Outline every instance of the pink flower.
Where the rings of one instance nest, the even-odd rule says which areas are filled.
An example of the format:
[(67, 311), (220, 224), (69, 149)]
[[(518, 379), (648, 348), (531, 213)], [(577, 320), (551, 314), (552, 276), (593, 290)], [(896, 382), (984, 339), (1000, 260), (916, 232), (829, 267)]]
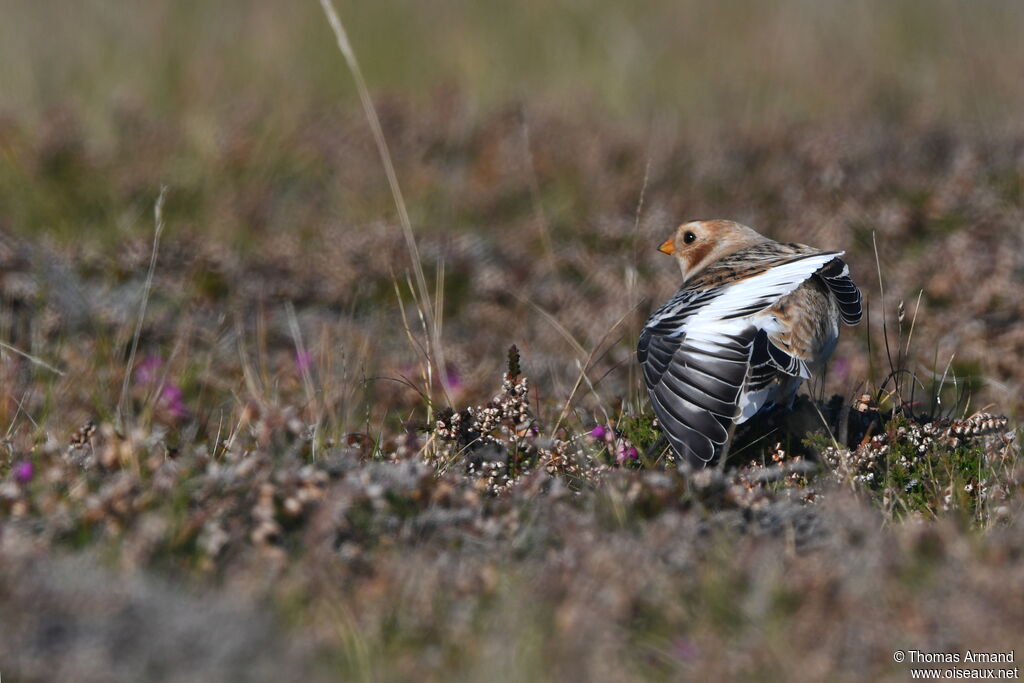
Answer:
[(31, 462), (26, 461), (22, 461), (17, 463), (13, 466), (12, 471), (15, 480), (20, 483), (25, 484), (29, 483), (33, 479), (34, 470)]
[(687, 662), (694, 661), (699, 654), (698, 649), (692, 641), (684, 637), (679, 637), (672, 642), (671, 649), (672, 654), (679, 660)]
[(157, 379), (157, 375), (162, 365), (162, 361), (160, 357), (156, 355), (147, 356), (137, 367), (135, 373), (136, 383), (145, 385), (154, 383)]
[(847, 358), (838, 358), (833, 361), (832, 366), (832, 372), (837, 379), (844, 382), (849, 377), (851, 364)]
[(621, 465), (628, 461), (634, 461), (638, 459), (639, 455), (637, 449), (632, 446), (625, 447), (627, 446), (620, 444), (617, 450), (617, 455), (616, 459), (617, 463)]
[(307, 350), (296, 352), (295, 359), (295, 364), (298, 374), (303, 375), (309, 373), (313, 366), (313, 356), (311, 352)]
[(187, 417), (189, 413), (183, 402), (183, 392), (181, 388), (172, 383), (168, 383), (164, 387), (160, 395), (159, 403), (165, 409), (174, 417), (180, 419)]
[(590, 436), (598, 440), (604, 440), (608, 432), (608, 430), (602, 425), (598, 424), (590, 431)]

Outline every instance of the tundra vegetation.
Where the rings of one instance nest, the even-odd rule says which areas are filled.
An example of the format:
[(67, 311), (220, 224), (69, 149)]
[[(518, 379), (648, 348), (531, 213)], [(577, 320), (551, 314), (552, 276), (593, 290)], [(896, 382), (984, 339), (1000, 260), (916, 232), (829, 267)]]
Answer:
[[(1024, 636), (1024, 546), (1019, 421), (1024, 380), (1024, 80), (1024, 7), (1006, 0), (969, 8), (961, 3), (651, 2), (339, 2), (407, 208), (398, 209), (365, 108), (319, 4), (261, 1), (64, 4), (6, 0), (0, 39), (0, 675), (26, 680), (650, 680), (906, 680), (893, 650), (1010, 652)], [(633, 355), (638, 331), (651, 308), (678, 287), (678, 270), (656, 247), (681, 218), (730, 217), (778, 239), (843, 250), (868, 301), (864, 323), (845, 330), (829, 368), (788, 413), (774, 411), (741, 430), (725, 469), (683, 472), (659, 443)]]

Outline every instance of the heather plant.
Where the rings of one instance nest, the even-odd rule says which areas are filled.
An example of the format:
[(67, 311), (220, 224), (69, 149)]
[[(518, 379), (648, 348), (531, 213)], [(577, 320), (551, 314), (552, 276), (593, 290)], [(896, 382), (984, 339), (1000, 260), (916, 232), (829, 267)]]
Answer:
[[(1024, 176), (1022, 170), (1020, 6), (996, 2), (977, 9), (938, 6), (652, 2), (641, 12), (612, 3), (530, 2), (496, 8), (470, 3), (338, 3), (336, 22), (325, 22), (318, 3), (166, 3), (66, 8), (16, 0), (0, 25), (0, 201), (0, 676), (29, 680), (738, 680), (905, 680), (894, 648), (1013, 650), (1024, 632), (1021, 454)], [(841, 339), (828, 370), (793, 403), (746, 422), (722, 467), (692, 471), (676, 461), (643, 399), (635, 359), (636, 336), (652, 305), (678, 286), (678, 271), (655, 248), (675, 220), (723, 215), (761, 226), (774, 238), (844, 249), (871, 314)], [(239, 29), (226, 47), (221, 27)]]

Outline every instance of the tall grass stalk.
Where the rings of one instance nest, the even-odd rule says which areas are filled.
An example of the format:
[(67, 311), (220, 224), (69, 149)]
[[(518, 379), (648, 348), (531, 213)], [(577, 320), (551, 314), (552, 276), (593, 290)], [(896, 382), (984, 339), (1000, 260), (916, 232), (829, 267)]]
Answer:
[(286, 308), (289, 326), (296, 352), (297, 366), (300, 372), (306, 397), (314, 416), (314, 431), (312, 439), (312, 453), (314, 460), (317, 455), (317, 450), (323, 416), (320, 402), (317, 398), (318, 393), (315, 388), (310, 370), (309, 355), (303, 339), (294, 306), (290, 301)]
[[(626, 279), (627, 302), (630, 310), (635, 310), (639, 303), (637, 299), (637, 282), (639, 267), (640, 225), (647, 188), (649, 183), (651, 163), (650, 158), (650, 150), (648, 150), (643, 179), (635, 213), (632, 237), (632, 260), (626, 269)], [(629, 409), (636, 415), (640, 415), (640, 379), (637, 373), (637, 363), (630, 363), (628, 367), (628, 383)], [(639, 334), (634, 325), (630, 325), (631, 343), (634, 335), (638, 338)]]
[[(362, 107), (369, 123), (396, 207), (419, 293), (419, 309), (427, 324), (431, 352), (427, 361), (436, 367), (433, 373), (438, 377), (446, 398), (450, 403), (450, 396), (443, 348), (441, 343), (440, 324), (430, 303), (431, 299), (411, 222), (386, 139), (376, 110), (357, 59), (343, 24), (331, 0), (320, 0), (320, 4), (334, 34), (339, 48), (353, 77)], [(428, 404), (428, 414), (431, 409)]]
[(52, 365), (41, 359), (4, 342), (0, 342), (0, 349), (1, 349), (19, 356), (38, 366), (50, 371), (60, 376), (64, 376), (65, 373)]
[(152, 286), (159, 249), (161, 235), (164, 229), (163, 209), (167, 194), (168, 186), (161, 186), (159, 195), (154, 206), (154, 219), (155, 225), (153, 242), (147, 274), (143, 289), (139, 311), (135, 327), (127, 365), (124, 373), (120, 395), (116, 410), (115, 421), (117, 431), (122, 434), (126, 434), (125, 409), (128, 393), (144, 319)]

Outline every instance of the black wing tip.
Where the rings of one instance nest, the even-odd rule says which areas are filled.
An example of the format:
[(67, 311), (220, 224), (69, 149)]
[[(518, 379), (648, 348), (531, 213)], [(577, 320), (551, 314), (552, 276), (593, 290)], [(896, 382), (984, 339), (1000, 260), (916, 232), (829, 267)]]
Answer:
[(705, 448), (699, 452), (684, 441), (664, 432), (674, 453), (683, 461), (696, 469), (702, 469), (713, 466), (717, 461), (721, 446), (715, 446), (709, 442), (711, 450), (708, 454)]
[(840, 313), (843, 323), (849, 326), (857, 325), (861, 321), (863, 312), (863, 297), (859, 289), (850, 276), (848, 264), (839, 257), (845, 252), (835, 252), (837, 256), (820, 268), (818, 274), (826, 284), (840, 309)]
[[(697, 411), (687, 417), (676, 413), (663, 403), (655, 389), (650, 391), (652, 407), (659, 421), (659, 427), (678, 457), (696, 467), (705, 467), (713, 464), (722, 448), (729, 438), (729, 430), (723, 422), (731, 422), (726, 418), (716, 415), (710, 411), (706, 411), (706, 417), (712, 419), (721, 429), (707, 429), (710, 425), (706, 424), (704, 429), (698, 429), (697, 423), (689, 424), (696, 417)], [(708, 431), (719, 432), (709, 435)]]

